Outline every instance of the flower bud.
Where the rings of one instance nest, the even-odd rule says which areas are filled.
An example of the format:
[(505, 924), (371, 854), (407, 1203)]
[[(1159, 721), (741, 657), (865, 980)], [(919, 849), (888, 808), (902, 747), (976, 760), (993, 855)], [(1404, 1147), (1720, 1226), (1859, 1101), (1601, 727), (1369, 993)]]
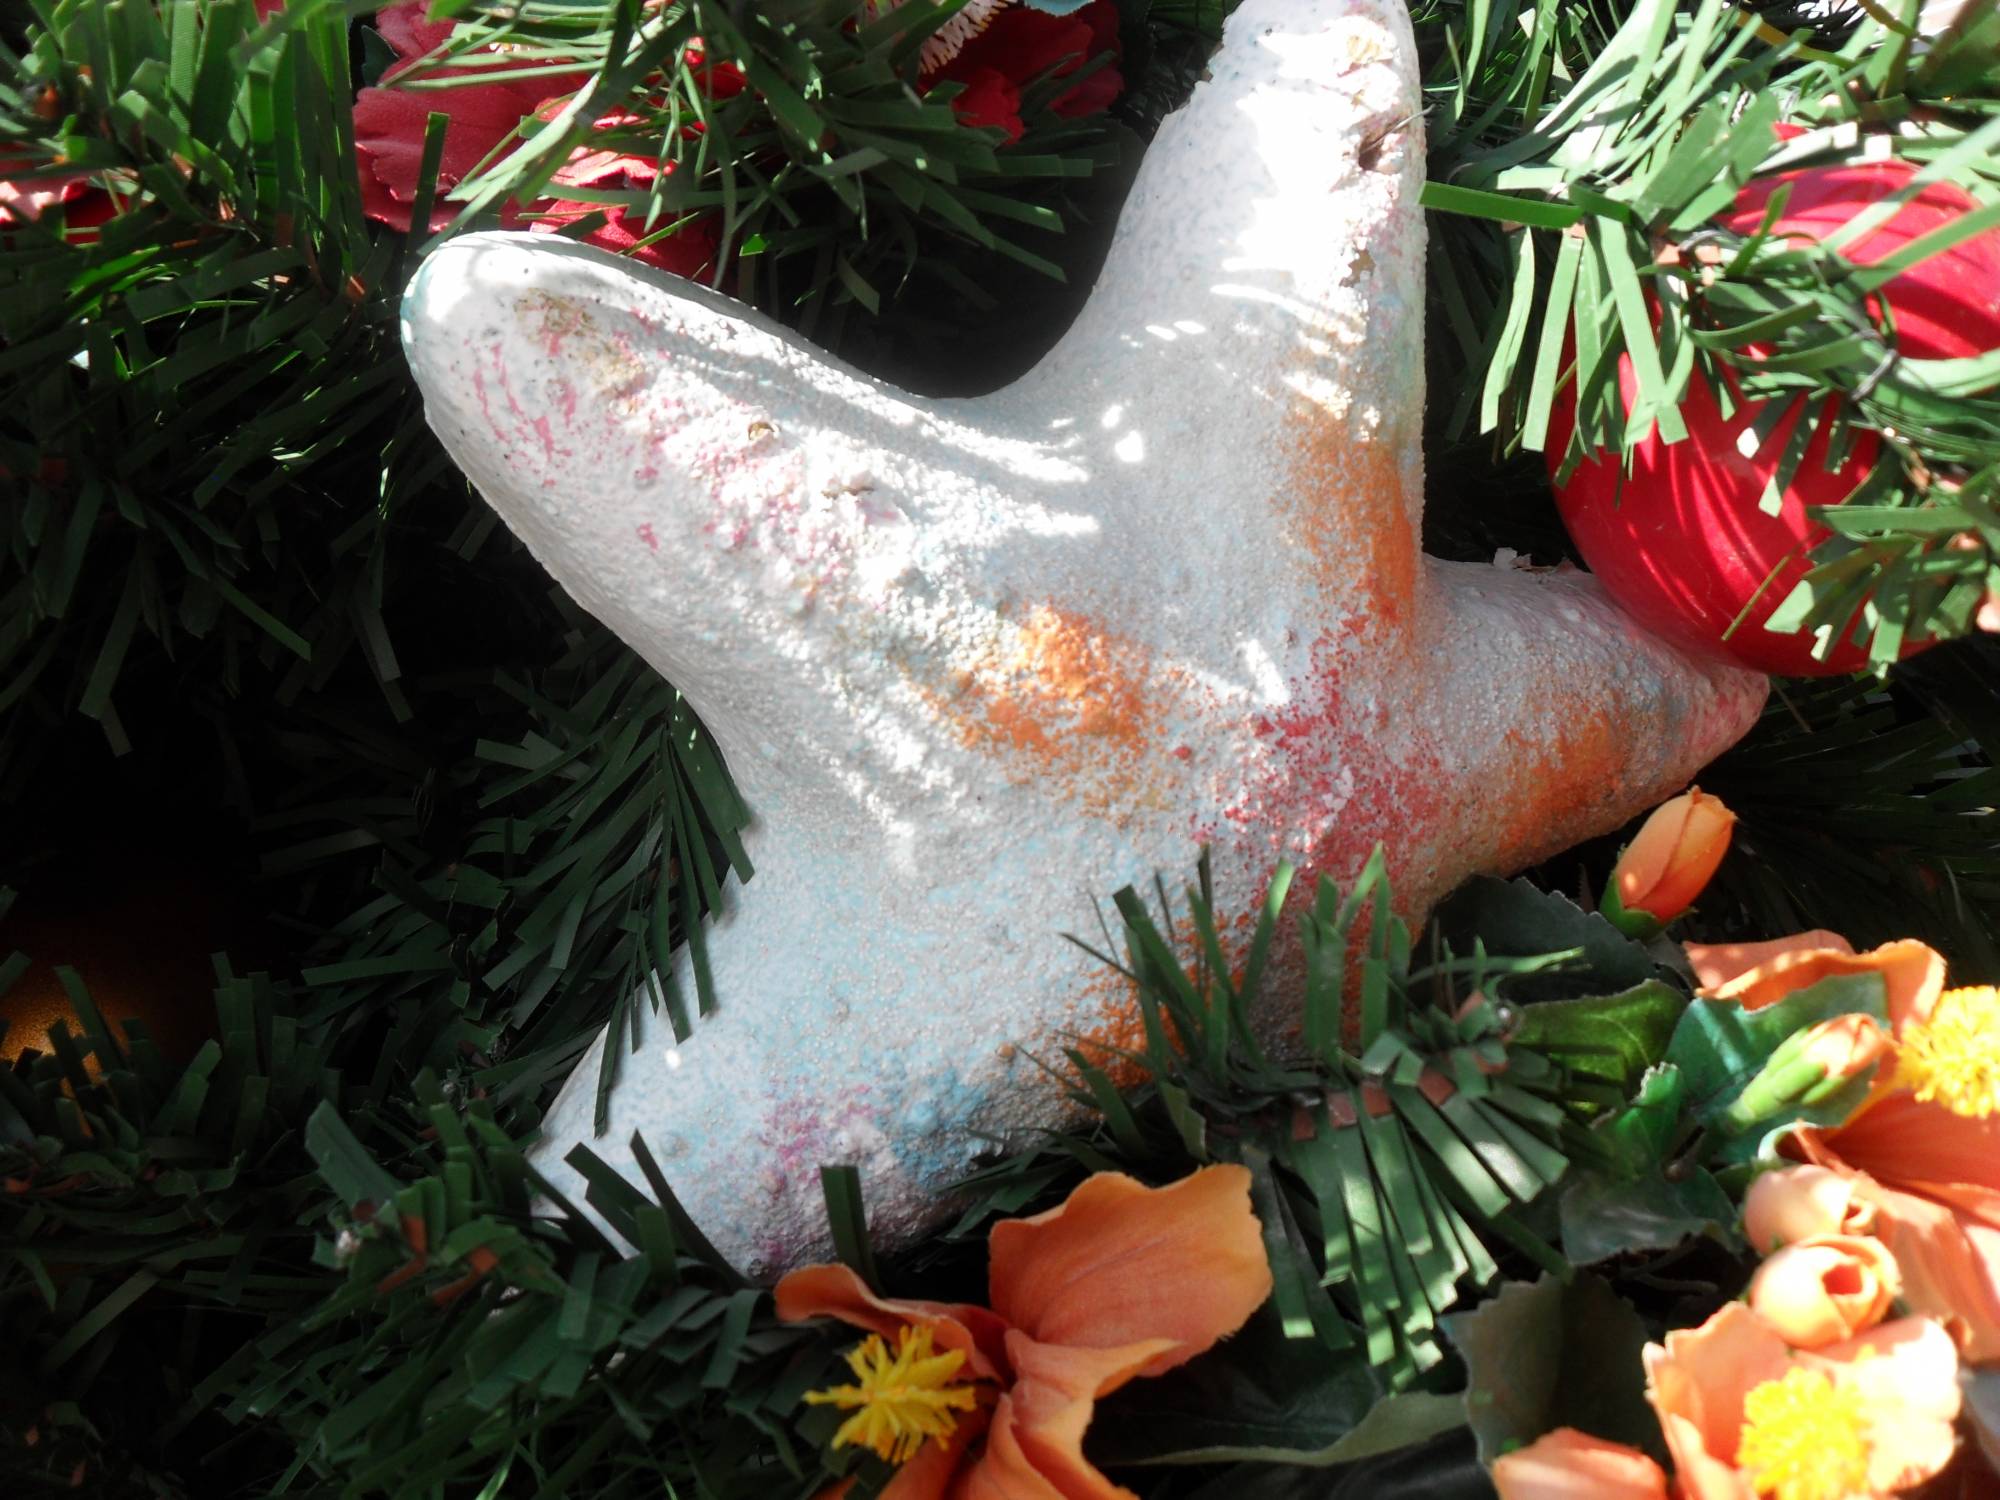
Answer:
[(1831, 1017), (1810, 1027), (1799, 1041), (1799, 1058), (1823, 1070), (1827, 1083), (1841, 1083), (1858, 1076), (1882, 1058), (1891, 1048), (1890, 1038), (1878, 1022), (1866, 1014), (1850, 1013)]
[(1729, 846), (1735, 815), (1718, 799), (1693, 788), (1656, 809), (1618, 858), (1600, 905), (1605, 916), (1630, 936), (1648, 937), (1685, 911), (1711, 879)]
[(1852, 1236), (1870, 1234), (1875, 1220), (1875, 1205), (1856, 1196), (1856, 1180), (1821, 1166), (1803, 1165), (1761, 1174), (1752, 1184), (1744, 1200), (1743, 1230), (1754, 1251), (1762, 1255), (1799, 1242), (1831, 1236)]
[(1900, 1275), (1895, 1259), (1879, 1241), (1869, 1237), (1833, 1235), (1804, 1240), (1777, 1251), (1762, 1264), (1749, 1285), (1748, 1300), (1751, 1310), (1793, 1347), (1811, 1349), (1853, 1337), (1882, 1321), (1900, 1291)]
[(1795, 1032), (1776, 1048), (1759, 1073), (1724, 1113), (1721, 1122), (1730, 1133), (1741, 1133), (1767, 1119), (1798, 1106), (1814, 1106), (1825, 1102), (1853, 1079), (1871, 1067), (1889, 1050), (1890, 1040), (1880, 1024), (1866, 1014), (1851, 1013), (1835, 1016)]

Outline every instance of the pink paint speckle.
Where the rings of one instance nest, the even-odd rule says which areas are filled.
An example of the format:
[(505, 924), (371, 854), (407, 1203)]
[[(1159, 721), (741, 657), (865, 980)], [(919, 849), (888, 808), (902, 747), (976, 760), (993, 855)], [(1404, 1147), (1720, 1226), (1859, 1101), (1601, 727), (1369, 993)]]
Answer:
[(657, 552), (659, 548), (659, 541), (653, 527), (650, 523), (644, 523), (637, 527), (637, 535), (651, 550)]

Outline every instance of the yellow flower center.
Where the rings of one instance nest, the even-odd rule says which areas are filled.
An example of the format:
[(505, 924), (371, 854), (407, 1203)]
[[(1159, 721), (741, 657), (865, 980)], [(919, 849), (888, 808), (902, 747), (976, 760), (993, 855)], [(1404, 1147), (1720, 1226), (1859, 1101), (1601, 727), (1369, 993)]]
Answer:
[(1918, 1101), (1936, 1102), (1956, 1115), (1981, 1119), (2000, 1112), (2000, 990), (1986, 986), (1949, 990), (1940, 996), (1928, 1021), (1909, 1023), (1898, 1037), (1897, 1085), (1910, 1088)]
[(1797, 1367), (1780, 1379), (1764, 1382), (1748, 1391), (1744, 1401), (1745, 1422), (1736, 1459), (1758, 1495), (1778, 1500), (1842, 1500), (1866, 1491), (1869, 1457), (1859, 1393), (1836, 1386), (1825, 1374)]
[(951, 1383), (966, 1358), (962, 1350), (934, 1353), (932, 1329), (907, 1326), (899, 1330), (897, 1351), (892, 1355), (883, 1337), (872, 1335), (845, 1356), (857, 1383), (808, 1392), (804, 1399), (811, 1405), (831, 1405), (855, 1413), (834, 1433), (833, 1446), (863, 1445), (891, 1464), (904, 1464), (931, 1438), (942, 1443), (957, 1428), (957, 1413), (975, 1409), (977, 1393), (972, 1383)]

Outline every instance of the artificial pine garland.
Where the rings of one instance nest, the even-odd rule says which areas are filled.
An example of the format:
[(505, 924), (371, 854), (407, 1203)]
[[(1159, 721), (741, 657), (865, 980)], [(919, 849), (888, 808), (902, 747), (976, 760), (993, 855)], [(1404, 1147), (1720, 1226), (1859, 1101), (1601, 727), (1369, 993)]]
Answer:
[[(70, 837), (74, 802), (135, 764), (178, 774), (224, 836), (254, 846), (281, 940), (275, 980), (220, 963), (213, 1039), (183, 1062), (67, 984), (74, 1018), (0, 1076), (0, 1301), (18, 1360), (0, 1388), (0, 1473), (24, 1485), (106, 1494), (813, 1494), (828, 1477), (835, 1414), (800, 1402), (838, 1377), (839, 1332), (787, 1323), (708, 1251), (658, 1175), (645, 1195), (586, 1165), (594, 1207), (639, 1253), (623, 1254), (579, 1215), (542, 1215), (522, 1145), (590, 1036), (648, 992), (681, 1029), (715, 997), (669, 993), (662, 959), (747, 868), (727, 776), (672, 689), (551, 591), (431, 443), (395, 347), (395, 297), (428, 242), (370, 219), (351, 101), (397, 62), (361, 4), (33, 0), (3, 33), (0, 171), (19, 192), (85, 171), (104, 195), (63, 234), (14, 212), (0, 232), (0, 465), (9, 488), (0, 609), (0, 792), (16, 830), (5, 873), (33, 897), (36, 852)], [(1051, 1204), (1088, 1171), (1115, 1168), (1163, 1182), (1215, 1158), (1251, 1165), (1279, 1295), (1219, 1357), (1105, 1403), (1092, 1453), (1148, 1495), (1484, 1494), (1478, 1459), (1535, 1434), (1463, 1418), (1515, 1349), (1588, 1324), (1608, 1371), (1677, 1305), (1735, 1277), (1725, 1159), (1692, 1157), (1683, 1098), (1633, 1094), (1673, 1046), (1687, 987), (1671, 952), (1630, 943), (1578, 907), (1519, 883), (1472, 888), (1413, 943), (1377, 906), (1353, 1038), (1333, 957), (1308, 1002), (1315, 1055), (1284, 1067), (1254, 1054), (1234, 1020), (1256, 983), (1161, 938), (1202, 893), (1119, 898), (1115, 959), (1155, 1020), (1135, 1092), (1072, 1058), (1093, 1124), (982, 1173), (955, 1228), (889, 1268), (874, 1265), (851, 1177), (827, 1174), (834, 1238), (859, 1272), (944, 1296), (976, 1296), (986, 1226)], [(1004, 317), (1052, 332), (1121, 181), (1149, 129), (1192, 88), (1225, 9), (1204, 1), (1125, 5), (1117, 108), (1080, 120), (1052, 108), (1090, 59), (1021, 91), (1021, 137), (955, 118), (950, 84), (921, 92), (921, 47), (963, 8), (445, 2), (452, 62), (518, 81), (562, 62), (588, 100), (440, 192), (446, 134), (426, 123), (410, 222), (477, 228), (517, 204), (564, 203), (559, 232), (590, 236), (618, 217), (658, 244), (705, 221), (715, 245), (697, 272), (906, 381), (998, 384), (1032, 341), (989, 331)], [(1648, 107), (1695, 149), (1725, 152), (1734, 118), (1711, 90), (1858, 78), (1831, 108), (1873, 119), (1918, 104), (1958, 133), (1991, 82), (1972, 44), (1997, 22), (1981, 3), (1916, 67), (1872, 13), (1847, 37), (1773, 44), (1720, 7), (1429, 4), (1414, 6), (1433, 105), (1437, 324), (1461, 374), (1432, 393), (1450, 427), (1517, 445), (1550, 395), (1530, 332), (1600, 309), (1546, 307), (1548, 255), (1464, 211), (1533, 226), (1562, 195), (1504, 176), (1560, 156), (1597, 59), (1668, 21), (1659, 49), (1741, 46), (1716, 77)], [(2000, 895), (1990, 658), (1968, 650), (1903, 667), (1889, 683), (1792, 689), (1712, 777), (1746, 827), (1705, 918), (1714, 937), (1834, 924), (1863, 942), (1916, 931), (1972, 970), (2000, 971), (1986, 931)], [(1899, 595), (1895, 561), (1969, 529), (1987, 549), (1985, 432), (1974, 420), (1950, 516), (1901, 470), (1849, 543), (1887, 550), (1872, 576), (1879, 619)], [(1371, 1115), (1365, 1085), (1431, 1064), (1470, 1085), (1484, 1059), (1515, 1089), (1430, 1146), (1414, 1114)], [(1911, 587), (1905, 626), (1965, 625), (1990, 552), (1958, 549)], [(1745, 275), (1746, 294), (1817, 309), (1858, 294), (1812, 252)], [(651, 177), (546, 189), (582, 146), (654, 155)], [(1383, 1224), (1416, 1203), (1443, 1261), (1336, 1224), (1332, 1195)], [(1380, 886), (1320, 894), (1321, 952), (1336, 955)], [(1489, 519), (1434, 503), (1438, 550), (1491, 548)], [(1520, 1168), (1498, 1199), (1447, 1147), (1454, 1137)], [(1811, 366), (1809, 388), (1853, 390), (1877, 365), (1860, 354)], [(1611, 173), (1569, 203), (1633, 233)], [(1563, 1289), (1535, 1277), (1614, 1252), (1618, 1293), (1587, 1276)], [(1636, 1241), (1567, 1240), (1607, 1201)], [(1540, 481), (1479, 451), (1470, 461), (1547, 509)], [(1614, 436), (1626, 421), (1600, 374), (1586, 394)], [(1603, 871), (1606, 850), (1585, 850), (1543, 882)], [(1932, 427), (1950, 433), (1982, 408), (1955, 400)], [(1651, 1190), (1669, 1163), (1688, 1163), (1669, 1202)], [(722, 97), (719, 58), (750, 85)], [(1603, 1403), (1631, 1414), (1630, 1374)], [(1983, 145), (1959, 161), (1997, 181)]]
[[(1881, 435), (1882, 451), (1847, 501), (1816, 516), (1835, 533), (1812, 549), (1813, 570), (1776, 606), (1769, 629), (1816, 632), (1822, 659), (1853, 636), (1877, 669), (1897, 661), (1908, 642), (1965, 635), (1999, 576), (1989, 495), (2000, 476), (1991, 391), (2000, 376), (2000, 351), (1952, 360), (1913, 358), (1897, 349), (1893, 316), (1874, 295), (1896, 275), (2000, 223), (1990, 187), (2000, 176), (1990, 115), (2000, 14), (1983, 1), (1954, 8), (1942, 31), (1919, 31), (1920, 0), (1871, 7), (1838, 48), (1817, 47), (1809, 30), (1784, 38), (1752, 13), (1722, 1), (1687, 8), (1660, 0), (1603, 25), (1588, 7), (1539, 6), (1518, 31), (1496, 11), (1485, 28), (1452, 33), (1468, 76), (1500, 83), (1493, 93), (1444, 93), (1427, 204), (1509, 226), (1481, 239), (1453, 233), (1434, 265), (1467, 360), (1487, 373), (1481, 392), (1462, 396), (1454, 418), (1532, 451), (1556, 441), (1565, 473), (1599, 447), (1630, 455), (1656, 426), (1664, 442), (1686, 437), (1680, 407), (1692, 380), (1704, 381), (1728, 413), (1741, 400), (1774, 399), (1773, 415), (1804, 404), (1784, 443), (1763, 504), (1774, 512), (1823, 423), (1833, 431), (1826, 467), (1835, 468), (1859, 429)], [(1822, 240), (1775, 234), (1782, 189), (1759, 227), (1723, 231), (1711, 223), (1751, 180), (1806, 165), (1895, 161), (1915, 167), (1907, 184)], [(1935, 181), (1971, 192), (1974, 208), (1865, 269), (1839, 252)], [(1577, 412), (1566, 436), (1550, 428), (1561, 390), (1573, 382)], [(1629, 411), (1619, 389), (1620, 356), (1630, 360), (1639, 395)]]

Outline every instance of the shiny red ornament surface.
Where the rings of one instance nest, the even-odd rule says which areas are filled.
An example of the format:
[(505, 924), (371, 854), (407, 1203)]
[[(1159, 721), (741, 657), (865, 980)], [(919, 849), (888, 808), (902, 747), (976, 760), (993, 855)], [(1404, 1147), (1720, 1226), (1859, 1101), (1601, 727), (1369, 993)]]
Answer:
[[(1865, 477), (1880, 448), (1872, 433), (1856, 432), (1842, 468), (1826, 470), (1827, 430), (1816, 434), (1775, 516), (1758, 506), (1806, 404), (1800, 397), (1752, 457), (1738, 445), (1768, 403), (1742, 403), (1726, 422), (1709, 388), (1696, 379), (1682, 407), (1689, 438), (1671, 445), (1650, 434), (1635, 450), (1627, 476), (1614, 453), (1581, 464), (1556, 496), (1570, 535), (1592, 570), (1622, 607), (1656, 633), (1687, 648), (1775, 674), (1805, 676), (1853, 672), (1866, 664), (1866, 649), (1844, 641), (1822, 662), (1812, 658), (1813, 636), (1767, 632), (1763, 623), (1809, 569), (1807, 555), (1828, 531), (1808, 518), (1808, 507), (1840, 504)], [(2000, 347), (2000, 235), (1989, 230), (1920, 263), (1884, 287), (1902, 354), (1919, 358), (1956, 358)], [(1866, 207), (1907, 186), (1916, 168), (1895, 161), (1799, 169), (1750, 182), (1717, 224), (1740, 233), (1755, 232), (1775, 191), (1789, 183), (1792, 191), (1777, 233), (1816, 240), (1829, 236)], [(1947, 183), (1929, 184), (1885, 223), (1845, 248), (1850, 259), (1872, 264), (1977, 206), (1966, 193)], [(1558, 467), (1574, 423), (1574, 387), (1565, 389), (1552, 416), (1548, 445), (1551, 473)], [(1629, 411), (1639, 391), (1630, 358), (1619, 366), (1620, 392)], [(1756, 604), (1733, 635), (1724, 635), (1754, 596)]]

